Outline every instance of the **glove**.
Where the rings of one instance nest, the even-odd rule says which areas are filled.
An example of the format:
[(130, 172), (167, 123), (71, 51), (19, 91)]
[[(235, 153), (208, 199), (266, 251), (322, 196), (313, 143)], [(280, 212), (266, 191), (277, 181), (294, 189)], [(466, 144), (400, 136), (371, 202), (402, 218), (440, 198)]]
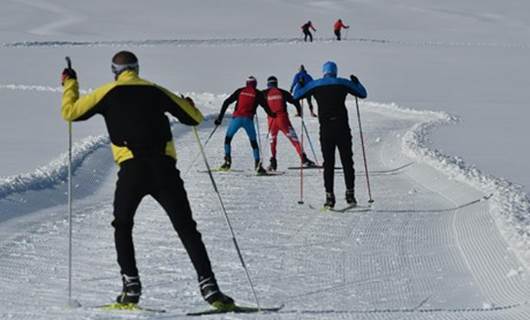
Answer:
[(68, 79), (77, 79), (77, 75), (74, 69), (70, 68), (65, 68), (62, 73), (61, 78), (61, 84), (64, 85), (64, 81), (65, 81)]
[(353, 75), (350, 75), (350, 78), (352, 82), (356, 84), (360, 82), (359, 81), (357, 77)]
[(223, 119), (217, 118), (214, 122), (215, 125), (218, 126), (221, 124), (222, 120)]

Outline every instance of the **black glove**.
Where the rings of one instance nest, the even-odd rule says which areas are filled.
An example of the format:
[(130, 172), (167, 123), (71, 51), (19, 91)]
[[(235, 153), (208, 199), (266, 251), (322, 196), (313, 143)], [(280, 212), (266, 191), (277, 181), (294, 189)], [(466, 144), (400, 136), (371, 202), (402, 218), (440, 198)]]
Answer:
[(217, 118), (214, 122), (215, 125), (218, 126), (221, 124), (222, 120), (221, 118)]
[(352, 82), (356, 84), (360, 82), (359, 81), (358, 78), (354, 75), (350, 75), (350, 78)]
[(68, 79), (77, 79), (77, 75), (74, 69), (70, 68), (65, 68), (62, 73), (61, 78), (61, 84), (64, 85), (64, 81)]

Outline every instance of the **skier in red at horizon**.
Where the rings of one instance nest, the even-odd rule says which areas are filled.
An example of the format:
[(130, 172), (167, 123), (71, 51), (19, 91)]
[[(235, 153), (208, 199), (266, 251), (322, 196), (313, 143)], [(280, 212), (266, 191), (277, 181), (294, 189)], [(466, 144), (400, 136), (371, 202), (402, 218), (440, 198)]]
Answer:
[(311, 31), (310, 31), (311, 29), (316, 32), (317, 31), (312, 24), (312, 23), (310, 20), (303, 25), (301, 27), (302, 30), (304, 35), (304, 41), (306, 42), (309, 37), (310, 42), (314, 41), (313, 40), (313, 37)]
[(335, 22), (334, 27), (334, 33), (337, 38), (338, 41), (342, 40), (341, 39), (341, 30), (342, 28), (347, 29), (349, 29), (349, 26), (343, 24), (342, 20), (340, 19), (339, 19)]
[(306, 155), (303, 151), (295, 131), (289, 119), (289, 115), (287, 111), (287, 102), (295, 106), (297, 110), (297, 117), (302, 117), (302, 109), (300, 103), (292, 97), (290, 93), (285, 90), (278, 88), (278, 79), (274, 76), (270, 76), (267, 80), (267, 89), (263, 91), (265, 98), (270, 109), (277, 114), (275, 118), (268, 116), (268, 122), (270, 139), (271, 153), (270, 165), (268, 168), (269, 171), (277, 171), (277, 162), (276, 158), (277, 150), (277, 140), (279, 131), (283, 132), (289, 140), (302, 160), (304, 166), (309, 167), (315, 166), (314, 162), (308, 159)]

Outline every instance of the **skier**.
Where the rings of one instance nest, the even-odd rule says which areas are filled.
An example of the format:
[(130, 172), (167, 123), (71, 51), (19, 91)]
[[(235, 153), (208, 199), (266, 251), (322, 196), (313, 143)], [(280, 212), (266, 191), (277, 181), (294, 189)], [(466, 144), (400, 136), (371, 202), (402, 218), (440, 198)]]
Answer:
[(277, 161), (276, 157), (277, 151), (277, 140), (279, 131), (282, 131), (289, 140), (302, 160), (303, 165), (308, 167), (315, 166), (315, 163), (307, 158), (306, 154), (302, 152), (302, 149), (295, 131), (289, 119), (289, 115), (287, 111), (287, 106), (286, 102), (288, 102), (296, 107), (298, 117), (302, 117), (302, 109), (299, 102), (293, 98), (290, 93), (282, 89), (278, 88), (278, 79), (274, 76), (270, 76), (267, 80), (267, 89), (263, 91), (264, 95), (271, 110), (277, 114), (276, 118), (268, 117), (268, 123), (270, 139), (271, 154), (270, 165), (268, 168), (269, 171), (277, 171)]
[(360, 98), (366, 98), (367, 94), (365, 89), (356, 77), (352, 75), (349, 80), (341, 78), (337, 78), (337, 66), (334, 62), (328, 61), (323, 66), (323, 78), (310, 82), (295, 92), (294, 98), (298, 100), (313, 95), (318, 103), (319, 120), (320, 126), (320, 140), (324, 163), (324, 182), (326, 194), (326, 200), (324, 206), (332, 209), (335, 204), (334, 183), (335, 149), (338, 148), (344, 172), (344, 176), (346, 188), (345, 197), (347, 203), (353, 205), (357, 203), (354, 190), (355, 175), (352, 148), (352, 139), (351, 132), (348, 121), (348, 114), (345, 105), (345, 101), (348, 94), (351, 94)]
[[(313, 79), (306, 70), (303, 64), (299, 66), (299, 72), (295, 74), (290, 89), (290, 91), (291, 95), (294, 91), (298, 90), (298, 88), (311, 81), (313, 81)], [(309, 107), (310, 113), (312, 117), (317, 117), (317, 116), (314, 112), (311, 95), (306, 98)]]
[(224, 149), (225, 149), (225, 161), (220, 168), (222, 170), (229, 170), (231, 167), (231, 140), (238, 130), (243, 127), (248, 135), (253, 152), (255, 163), (255, 168), (258, 175), (266, 174), (266, 170), (262, 167), (256, 133), (253, 120), (257, 110), (258, 105), (262, 106), (267, 114), (271, 117), (276, 117), (276, 114), (270, 110), (265, 100), (262, 92), (257, 89), (257, 81), (255, 77), (251, 76), (246, 80), (246, 86), (235, 90), (223, 103), (219, 116), (214, 122), (217, 126), (221, 124), (225, 113), (229, 105), (236, 101), (236, 105), (232, 115), (232, 119), (226, 133)]
[(342, 20), (340, 19), (339, 19), (335, 22), (334, 27), (334, 33), (337, 38), (338, 41), (342, 40), (341, 39), (341, 30), (342, 28), (347, 29), (349, 29), (349, 26), (343, 24)]
[(307, 22), (301, 26), (304, 36), (304, 42), (307, 42), (308, 37), (311, 43), (313, 41), (313, 37), (311, 32), (310, 29), (311, 29), (316, 32), (317, 31), (313, 26), (311, 21), (309, 21)]
[(194, 126), (203, 121), (203, 116), (190, 98), (178, 97), (166, 89), (139, 77), (139, 66), (137, 57), (129, 51), (121, 51), (113, 56), (111, 68), (115, 76), (115, 81), (104, 85), (87, 95), (79, 97), (79, 88), (76, 72), (68, 67), (62, 73), (62, 82), (64, 89), (61, 112), (64, 119), (68, 121), (84, 121), (97, 114), (101, 114), (105, 120), (115, 161), (120, 166), (115, 192), (113, 225), (118, 264), (121, 269), (123, 288), (116, 300), (119, 305), (134, 306), (139, 302), (142, 288), (136, 263), (132, 234), (134, 215), (143, 197), (149, 194), (164, 208), (184, 246), (198, 275), (199, 287), (203, 298), (210, 304), (219, 309), (234, 309), (234, 300), (221, 292), (217, 284), (201, 235), (197, 229), (179, 171), (176, 167), (176, 154), (168, 117), (164, 113), (169, 113), (178, 119), (182, 124)]

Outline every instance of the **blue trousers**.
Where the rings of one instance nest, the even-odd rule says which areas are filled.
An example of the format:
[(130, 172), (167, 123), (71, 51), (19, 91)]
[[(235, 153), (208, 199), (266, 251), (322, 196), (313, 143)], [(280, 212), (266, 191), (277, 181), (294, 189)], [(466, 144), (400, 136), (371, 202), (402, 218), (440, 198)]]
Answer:
[(224, 149), (225, 149), (225, 156), (230, 157), (231, 155), (231, 141), (233, 137), (237, 132), (240, 128), (244, 128), (249, 138), (253, 151), (254, 160), (259, 161), (260, 159), (259, 149), (257, 141), (257, 137), (254, 125), (253, 118), (249, 117), (233, 117), (229, 125), (226, 133)]

